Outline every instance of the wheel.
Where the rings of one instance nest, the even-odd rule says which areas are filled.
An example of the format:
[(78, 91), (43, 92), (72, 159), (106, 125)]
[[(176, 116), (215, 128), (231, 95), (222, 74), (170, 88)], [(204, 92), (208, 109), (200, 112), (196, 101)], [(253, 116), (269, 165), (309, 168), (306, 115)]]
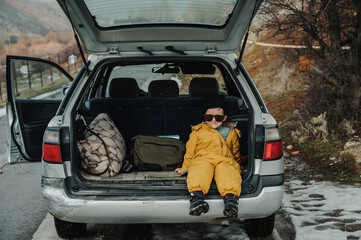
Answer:
[(87, 223), (76, 223), (64, 221), (54, 217), (55, 226), (57, 233), (60, 238), (68, 239), (77, 238), (81, 237), (85, 232)]
[(256, 237), (264, 237), (272, 234), (273, 228), (274, 228), (275, 218), (275, 213), (273, 213), (273, 214), (265, 218), (251, 219), (245, 220), (245, 225), (246, 231), (249, 236)]

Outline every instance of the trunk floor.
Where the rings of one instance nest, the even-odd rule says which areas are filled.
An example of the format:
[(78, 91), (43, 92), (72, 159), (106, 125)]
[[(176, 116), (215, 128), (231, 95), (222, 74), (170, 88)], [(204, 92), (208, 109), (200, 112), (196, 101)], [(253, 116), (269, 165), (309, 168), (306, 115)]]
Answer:
[(118, 175), (111, 177), (104, 177), (92, 175), (88, 173), (81, 171), (81, 175), (85, 178), (89, 180), (111, 181), (118, 180), (171, 180), (184, 180), (186, 179), (186, 175), (181, 176), (177, 174), (173, 171), (160, 171), (162, 172), (152, 171), (137, 172), (127, 173), (119, 173)]

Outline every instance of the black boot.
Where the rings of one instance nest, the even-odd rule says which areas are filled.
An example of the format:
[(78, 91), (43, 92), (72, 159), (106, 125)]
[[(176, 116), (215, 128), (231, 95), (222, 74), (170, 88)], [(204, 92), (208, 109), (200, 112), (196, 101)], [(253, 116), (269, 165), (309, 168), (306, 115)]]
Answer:
[(223, 201), (224, 199), (225, 208), (223, 214), (224, 212), (224, 215), (230, 218), (235, 219), (233, 218), (238, 218), (238, 204), (239, 198), (238, 196), (234, 194), (229, 193), (225, 195), (224, 194)]
[(196, 216), (200, 216), (202, 212), (203, 213), (207, 213), (209, 209), (209, 207), (208, 203), (204, 201), (205, 198), (203, 192), (201, 191), (194, 191), (190, 193), (190, 206), (189, 215)]

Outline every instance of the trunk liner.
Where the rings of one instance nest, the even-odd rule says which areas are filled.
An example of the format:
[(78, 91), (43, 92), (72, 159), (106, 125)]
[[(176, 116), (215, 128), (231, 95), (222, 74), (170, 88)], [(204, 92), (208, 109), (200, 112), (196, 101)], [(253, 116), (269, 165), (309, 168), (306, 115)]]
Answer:
[(119, 173), (118, 175), (111, 177), (105, 177), (97, 176), (86, 173), (82, 171), (81, 174), (85, 179), (90, 180), (108, 181), (125, 180), (153, 180), (151, 179), (158, 180), (186, 180), (186, 175), (182, 176), (180, 176), (173, 171), (164, 171), (160, 172), (152, 171), (137, 172), (127, 173)]

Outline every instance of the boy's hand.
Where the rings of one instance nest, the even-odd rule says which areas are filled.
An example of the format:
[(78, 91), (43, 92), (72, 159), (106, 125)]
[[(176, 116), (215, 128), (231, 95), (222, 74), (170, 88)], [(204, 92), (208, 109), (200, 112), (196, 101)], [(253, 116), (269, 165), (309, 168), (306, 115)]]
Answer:
[(176, 170), (175, 168), (175, 172), (179, 175), (183, 173), (181, 170), (181, 168), (177, 168)]

